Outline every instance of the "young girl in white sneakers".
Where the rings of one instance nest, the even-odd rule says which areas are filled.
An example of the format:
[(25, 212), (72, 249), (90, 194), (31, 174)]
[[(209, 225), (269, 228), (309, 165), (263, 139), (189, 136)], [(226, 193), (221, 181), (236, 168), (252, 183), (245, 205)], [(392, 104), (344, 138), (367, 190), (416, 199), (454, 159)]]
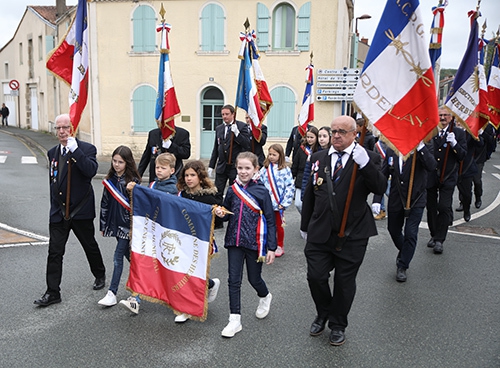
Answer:
[(295, 188), (292, 174), (290, 168), (286, 165), (283, 147), (279, 144), (272, 144), (268, 150), (268, 156), (264, 162), (264, 166), (260, 171), (260, 179), (268, 190), (271, 198), (275, 217), (277, 236), (277, 244), (276, 257), (281, 257), (284, 253), (284, 229), (285, 221), (284, 212), (292, 203), (294, 198)]
[[(269, 312), (272, 296), (261, 276), (262, 263), (272, 264), (275, 258), (276, 242), (276, 231), (274, 213), (269, 192), (258, 178), (259, 169), (257, 156), (250, 152), (241, 152), (236, 159), (237, 177), (233, 185), (228, 188), (224, 203), (224, 208), (218, 207), (215, 214), (228, 222), (224, 246), (227, 250), (228, 259), (230, 314), (229, 323), (222, 331), (222, 337), (232, 337), (238, 332), (242, 330), (241, 319), (241, 285), (243, 274), (243, 267), (246, 262), (248, 280), (257, 293), (260, 299), (256, 313), (256, 317), (260, 319), (265, 318)], [(226, 213), (225, 209), (233, 213)]]

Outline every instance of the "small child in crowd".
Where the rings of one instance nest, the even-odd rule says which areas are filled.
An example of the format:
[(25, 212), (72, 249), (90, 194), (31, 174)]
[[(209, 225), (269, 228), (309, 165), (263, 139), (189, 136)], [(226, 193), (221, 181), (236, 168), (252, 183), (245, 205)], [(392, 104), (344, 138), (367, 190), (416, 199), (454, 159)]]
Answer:
[[(217, 189), (211, 180), (209, 179), (207, 171), (204, 165), (200, 160), (187, 162), (181, 171), (177, 185), (179, 192), (179, 196), (210, 205), (220, 205), (221, 202), (217, 193)], [(208, 291), (207, 302), (210, 303), (215, 300), (220, 286), (220, 280), (216, 278), (212, 279), (208, 278)], [(175, 317), (175, 322), (182, 323), (189, 319), (191, 316), (187, 314), (183, 313)]]
[(283, 147), (279, 144), (272, 144), (268, 150), (268, 155), (264, 163), (264, 167), (260, 171), (260, 178), (268, 190), (272, 201), (275, 218), (277, 234), (277, 244), (276, 257), (281, 257), (284, 253), (284, 228), (285, 222), (284, 211), (292, 204), (295, 191), (295, 186), (290, 168), (286, 164)]
[(100, 216), (100, 230), (102, 235), (106, 237), (116, 237), (117, 243), (114, 255), (114, 267), (110, 287), (105, 297), (98, 301), (99, 305), (110, 307), (117, 304), (116, 295), (123, 269), (123, 260), (124, 256), (130, 263), (129, 237), (130, 229), (130, 206), (128, 196), (126, 189), (128, 183), (138, 183), (140, 178), (132, 152), (127, 146), (119, 146), (113, 151), (111, 166), (103, 182), (105, 189), (102, 194)]
[[(273, 207), (268, 191), (258, 178), (259, 167), (257, 156), (250, 152), (242, 152), (237, 157), (235, 162), (237, 174), (234, 184), (228, 188), (224, 201), (224, 208), (218, 207), (215, 214), (229, 222), (225, 237), (225, 246), (228, 256), (228, 276), (230, 308), (229, 324), (222, 330), (222, 337), (232, 337), (238, 332), (242, 330), (241, 317), (241, 285), (243, 274), (243, 267), (246, 262), (248, 280), (257, 293), (260, 299), (256, 312), (256, 317), (260, 319), (265, 318), (269, 313), (272, 296), (261, 276), (262, 262), (270, 265), (274, 262), (276, 246), (276, 231)], [(232, 214), (227, 213), (225, 209), (232, 212)]]

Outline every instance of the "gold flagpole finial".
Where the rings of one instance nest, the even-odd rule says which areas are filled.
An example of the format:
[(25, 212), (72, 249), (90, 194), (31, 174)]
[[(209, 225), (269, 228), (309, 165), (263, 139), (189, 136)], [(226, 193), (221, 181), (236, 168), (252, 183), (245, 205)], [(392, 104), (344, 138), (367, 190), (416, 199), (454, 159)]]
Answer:
[(248, 32), (250, 27), (250, 23), (248, 19), (248, 18), (247, 16), (246, 20), (243, 25), (244, 25), (246, 33), (247, 32)]
[(486, 18), (482, 26), (481, 37), (482, 38), (484, 38), (485, 32), (487, 27), (487, 23)]
[(476, 17), (479, 17), (479, 12), (481, 0), (478, 0), (477, 7), (476, 9), (477, 13)]
[(165, 21), (165, 17), (166, 11), (163, 5), (163, 3), (161, 3), (161, 7), (159, 13), (162, 19), (162, 23), (163, 22)]
[(313, 58), (313, 53), (311, 50), (310, 57), (310, 64), (312, 64)]

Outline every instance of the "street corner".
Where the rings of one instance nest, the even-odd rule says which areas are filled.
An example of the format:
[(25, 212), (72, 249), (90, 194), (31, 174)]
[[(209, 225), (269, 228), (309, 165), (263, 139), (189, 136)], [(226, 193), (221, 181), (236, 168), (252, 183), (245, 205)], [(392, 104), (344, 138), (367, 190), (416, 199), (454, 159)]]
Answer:
[(48, 244), (49, 238), (10, 227), (4, 224), (0, 224), (0, 248), (18, 247), (22, 246), (31, 245), (44, 245)]

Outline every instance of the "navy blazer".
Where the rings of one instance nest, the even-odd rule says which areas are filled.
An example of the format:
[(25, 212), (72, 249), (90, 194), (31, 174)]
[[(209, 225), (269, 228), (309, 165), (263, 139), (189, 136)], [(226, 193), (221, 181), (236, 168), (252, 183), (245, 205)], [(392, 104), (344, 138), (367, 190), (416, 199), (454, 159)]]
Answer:
[[(92, 178), (96, 175), (98, 167), (96, 156), (97, 151), (95, 146), (77, 139), (78, 147), (73, 153), (68, 153), (64, 158), (60, 153), (60, 144), (50, 149), (47, 153), (50, 165), (49, 179), (50, 183), (50, 196), (51, 200), (50, 215), (50, 223), (57, 223), (63, 221), (65, 213), (68, 172), (68, 161), (71, 160), (70, 215), (79, 206), (79, 210), (71, 217), (76, 220), (92, 219), (95, 218), (95, 206), (94, 193), (92, 185)], [(66, 161), (66, 166), (62, 161)]]
[(251, 131), (251, 127), (250, 126), (248, 127), (250, 134), (250, 151), (257, 155), (258, 157), (259, 166), (262, 168), (266, 157), (263, 148), (266, 143), (267, 139), (267, 126), (262, 124), (261, 129), (262, 134), (260, 142), (257, 141), (254, 137)]
[(215, 130), (215, 141), (209, 164), (209, 168), (215, 168), (216, 173), (221, 174), (225, 172), (229, 157), (231, 143), (231, 139), (233, 139), (233, 144), (231, 154), (231, 167), (234, 167), (235, 162), (237, 155), (241, 152), (250, 151), (250, 133), (247, 124), (240, 121), (235, 121), (236, 124), (240, 133), (236, 137), (230, 129), (226, 137), (225, 136), (225, 130), (226, 124), (224, 123), (217, 126)]

